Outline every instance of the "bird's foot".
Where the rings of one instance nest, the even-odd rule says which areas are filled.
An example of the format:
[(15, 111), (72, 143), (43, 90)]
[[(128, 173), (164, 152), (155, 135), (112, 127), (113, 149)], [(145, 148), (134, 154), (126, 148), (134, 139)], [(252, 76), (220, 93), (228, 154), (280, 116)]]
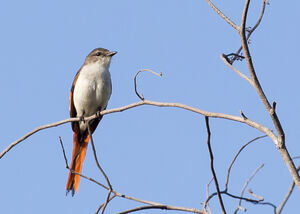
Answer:
[(100, 110), (96, 112), (96, 115), (99, 119), (101, 116), (101, 111)]
[(84, 122), (85, 124), (85, 121), (84, 116), (80, 116), (79, 119), (80, 122)]

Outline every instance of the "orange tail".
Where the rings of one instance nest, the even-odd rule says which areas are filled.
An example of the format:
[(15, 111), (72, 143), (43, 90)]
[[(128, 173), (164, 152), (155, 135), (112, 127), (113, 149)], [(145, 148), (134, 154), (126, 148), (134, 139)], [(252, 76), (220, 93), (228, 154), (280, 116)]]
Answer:
[(81, 173), (83, 163), (85, 156), (88, 143), (89, 139), (89, 135), (82, 141), (84, 142), (79, 142), (78, 138), (78, 134), (75, 132), (74, 131), (73, 142), (73, 149), (71, 166), (66, 187), (67, 193), (70, 191), (72, 191), (72, 196), (74, 196), (74, 193), (79, 191), (78, 190), (80, 181), (80, 175), (72, 173), (71, 169), (78, 173)]

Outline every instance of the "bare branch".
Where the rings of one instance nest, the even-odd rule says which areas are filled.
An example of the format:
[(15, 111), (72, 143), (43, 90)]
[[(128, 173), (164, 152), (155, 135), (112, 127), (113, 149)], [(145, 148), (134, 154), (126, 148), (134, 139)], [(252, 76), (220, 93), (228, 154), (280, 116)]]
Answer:
[(38, 127), (31, 131), (26, 134), (20, 138), (9, 145), (6, 149), (2, 151), (0, 155), (0, 159), (11, 149), (15, 146), (29, 137), (37, 132), (45, 129), (54, 127), (67, 123), (75, 121), (79, 121), (79, 118), (70, 118), (65, 120), (64, 120), (53, 123), (52, 123)]
[(239, 26), (238, 26), (231, 20), (218, 9), (210, 0), (206, 0), (206, 1), (213, 10), (222, 18), (230, 25), (235, 29), (238, 31), (239, 31)]
[[(120, 112), (133, 108), (144, 105), (149, 105), (161, 107), (174, 107), (184, 109), (193, 112), (209, 117), (226, 119), (229, 120), (239, 122), (246, 124), (266, 134), (275, 142), (277, 142), (277, 138), (271, 130), (264, 126), (249, 119), (245, 119), (242, 117), (231, 115), (220, 113), (209, 112), (183, 104), (179, 103), (168, 103), (151, 101), (147, 100), (145, 100), (138, 102), (134, 103), (121, 107), (108, 110), (101, 111), (100, 115), (104, 115), (113, 113)], [(69, 118), (64, 120), (63, 120), (45, 125), (36, 128), (23, 136), (9, 145), (6, 149), (2, 151), (0, 155), (0, 159), (9, 151), (15, 146), (26, 139), (30, 136), (39, 131), (50, 128), (58, 126), (66, 123), (78, 121), (82, 120), (82, 118)], [(93, 115), (88, 117), (84, 117), (85, 121), (89, 121), (98, 117), (99, 114), (97, 113)]]
[[(243, 187), (241, 193), (240, 197), (243, 197), (244, 192), (246, 188), (252, 179), (257, 173), (264, 165), (263, 163), (262, 165), (257, 168), (252, 174), (246, 182)], [(239, 207), (241, 206), (242, 200), (240, 200), (238, 206)], [(239, 209), (238, 207), (235, 212), (236, 214)]]
[[(148, 201), (136, 198), (123, 194), (120, 193), (112, 189), (112, 187), (108, 187), (92, 178), (84, 175), (80, 173), (75, 172), (74, 170), (70, 169), (72, 173), (76, 174), (96, 184), (114, 194), (114, 195), (110, 197), (110, 193), (108, 199), (102, 204), (99, 206), (96, 212), (97, 214), (102, 208), (102, 212), (110, 201), (116, 197), (124, 198), (130, 200), (146, 204), (154, 206), (164, 206), (168, 207), (169, 210), (174, 210), (185, 211), (195, 213), (203, 214), (207, 214), (206, 212), (198, 209), (181, 207), (168, 205), (162, 204), (156, 202)], [(65, 152), (64, 147), (62, 144), (62, 148), (64, 154)], [(65, 161), (67, 161), (65, 156), (64, 155)], [(69, 169), (69, 167), (66, 168)]]
[(210, 163), (211, 169), (213, 176), (217, 193), (219, 200), (220, 204), (223, 214), (226, 214), (226, 212), (222, 198), (221, 193), (220, 195), (220, 190), (216, 174), (214, 168), (214, 159), (212, 150), (211, 146), (210, 141), (211, 134), (209, 124), (209, 119), (206, 115), (205, 119), (206, 123), (207, 135), (207, 143), (210, 156)]
[(297, 171), (294, 163), (291, 158), (289, 153), (285, 146), (285, 134), (279, 119), (276, 112), (271, 106), (261, 86), (256, 74), (250, 53), (246, 36), (246, 23), (248, 10), (249, 8), (250, 0), (245, 0), (245, 4), (244, 9), (242, 16), (240, 30), (239, 32), (243, 49), (251, 78), (254, 84), (253, 86), (255, 89), (265, 107), (271, 118), (274, 126), (278, 134), (277, 140), (274, 141), (274, 142), (284, 161), (290, 173), (299, 189), (300, 189), (300, 177)]
[[(244, 198), (241, 194), (241, 196), (237, 196), (230, 193), (228, 193), (228, 185), (230, 173), (232, 167), (235, 161), (243, 149), (249, 145), (251, 143), (259, 139), (266, 137), (266, 135), (262, 136), (260, 136), (255, 138), (243, 145), (235, 156), (228, 169), (226, 181), (225, 185), (225, 189), (224, 191), (220, 191), (220, 194), (224, 194), (233, 198), (241, 200), (255, 204), (268, 205), (272, 206), (274, 209), (275, 211), (276, 207), (274, 204), (267, 202), (262, 202), (263, 199), (261, 198), (258, 200), (248, 198)], [(206, 188), (207, 190), (207, 198), (205, 202), (203, 204), (203, 210), (207, 210), (206, 209), (210, 200), (211, 199), (219, 193), (215, 192), (208, 196), (208, 191), (209, 185), (211, 181), (210, 181)], [(238, 210), (246, 210), (245, 208), (241, 207), (240, 203), (235, 211), (236, 214)], [(257, 172), (259, 170), (256, 170), (256, 172), (252, 174), (252, 175), (248, 180), (247, 182), (249, 183), (250, 181)]]
[[(112, 192), (117, 195), (119, 197), (125, 198), (131, 200), (142, 203), (146, 204), (153, 205), (163, 206), (165, 204), (161, 204), (156, 202), (148, 201), (136, 198), (122, 194), (119, 193), (115, 191)], [(205, 211), (197, 209), (192, 208), (188, 208), (175, 206), (167, 205), (169, 208), (173, 208), (175, 210), (188, 211), (186, 212), (198, 213), (202, 214), (206, 213)]]
[(273, 121), (273, 123), (278, 133), (279, 137), (277, 144), (277, 147), (282, 147), (284, 144), (284, 132), (282, 128), (279, 120), (275, 111), (273, 111), (271, 115), (270, 112), (272, 108), (262, 88), (258, 79), (254, 68), (247, 41), (245, 33), (246, 33), (246, 23), (248, 10), (250, 2), (250, 0), (245, 0), (245, 4), (244, 9), (242, 16), (241, 26), (241, 30), (239, 31), (241, 39), (243, 49), (247, 63), (249, 72), (252, 80), (254, 84), (253, 85), (253, 86), (256, 90), (260, 98), (271, 117)]

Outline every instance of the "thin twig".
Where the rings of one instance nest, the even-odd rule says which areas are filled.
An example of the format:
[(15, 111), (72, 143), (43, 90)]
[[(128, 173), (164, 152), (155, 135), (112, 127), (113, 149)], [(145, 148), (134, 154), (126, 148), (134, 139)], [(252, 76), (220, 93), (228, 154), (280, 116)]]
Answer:
[(262, 135), (264, 136), (260, 136), (253, 139), (249, 141), (241, 147), (237, 153), (234, 157), (228, 168), (227, 173), (227, 175), (225, 185), (225, 191), (229, 190), (228, 189), (228, 186), (229, 180), (231, 169), (234, 163), (239, 155), (243, 150), (245, 148), (250, 144), (253, 142), (262, 138), (264, 138), (268, 135)]
[[(227, 175), (225, 185), (225, 190), (220, 192), (222, 194), (224, 194), (236, 199), (244, 200), (248, 202), (250, 202), (256, 204), (260, 202), (261, 201), (257, 200), (249, 199), (233, 195), (227, 192), (228, 190), (228, 186), (231, 169), (234, 163), (239, 155), (244, 149), (245, 148), (250, 144), (255, 141), (262, 138), (266, 137), (268, 135), (264, 135), (255, 138), (249, 141), (239, 149), (239, 150), (230, 164), (227, 171)], [(209, 197), (208, 193), (209, 183), (206, 188), (207, 194), (207, 198), (205, 202), (204, 203), (203, 209), (206, 210), (207, 206), (208, 208), (208, 203), (210, 199), (217, 195), (217, 192), (212, 194)], [(245, 208), (239, 207), (239, 209), (243, 209)]]
[(110, 199), (109, 201), (112, 191), (112, 189), (110, 188), (107, 194), (107, 195), (104, 205), (103, 204), (102, 214), (104, 214), (104, 210), (105, 210), (107, 206), (110, 201)]
[(238, 26), (224, 14), (209, 0), (206, 0), (206, 1), (213, 10), (222, 18), (230, 25), (235, 29), (238, 31), (239, 31), (239, 26)]
[[(166, 205), (152, 205), (148, 206), (143, 206), (139, 207), (124, 211), (117, 213), (120, 214), (125, 214), (132, 213), (138, 211), (152, 209), (170, 210), (185, 211), (187, 210), (183, 210), (179, 207), (170, 206)], [(189, 212), (195, 213), (199, 213), (196, 209), (194, 210), (190, 210)], [(200, 212), (202, 213), (204, 214), (204, 212)]]
[[(259, 166), (252, 174), (248, 179), (244, 185), (242, 189), (240, 197), (243, 197), (244, 192), (246, 188), (252, 179), (257, 173), (264, 165), (265, 164), (263, 164)], [(241, 206), (241, 204), (242, 200), (240, 200), (238, 204), (238, 207)], [(240, 208), (238, 208), (237, 208), (235, 212), (236, 214), (239, 209)]]
[(134, 86), (136, 95), (142, 100), (143, 100), (145, 99), (143, 95), (144, 94), (139, 94), (137, 90), (137, 82), (136, 80), (139, 73), (146, 71), (151, 73), (160, 77), (162, 76), (162, 73), (159, 74), (149, 69), (142, 69), (140, 70), (135, 74), (134, 79)]
[(103, 206), (101, 214), (104, 214), (105, 209), (107, 205), (109, 202), (110, 195), (113, 189), (108, 177), (100, 165), (99, 161), (98, 160), (95, 147), (93, 139), (91, 130), (90, 129), (90, 125), (88, 121), (87, 125), (88, 123), (88, 131), (90, 136), (92, 147), (93, 152), (95, 161), (97, 166), (101, 172), (105, 179), (109, 187), (109, 189), (104, 206)]
[(80, 176), (95, 183), (103, 188), (106, 188), (104, 189), (108, 190), (110, 189), (101, 183), (97, 181), (92, 178), (86, 176), (73, 170), (69, 168), (67, 158), (65, 154), (65, 150), (63, 144), (63, 143), (64, 142), (60, 141), (63, 153), (64, 159), (66, 164), (66, 168), (71, 171), (71, 172)]
[[(202, 214), (206, 214), (206, 212), (202, 210), (191, 208), (181, 207), (169, 205), (166, 205), (159, 203), (156, 202), (139, 199), (134, 197), (123, 194), (120, 193), (114, 190), (112, 190), (112, 193), (115, 195), (111, 197), (117, 197), (124, 198), (130, 200), (138, 202), (155, 206), (168, 206), (170, 209), (184, 211), (189, 212)], [(110, 188), (102, 184), (94, 179), (79, 173), (74, 172), (76, 171), (71, 171), (75, 174), (77, 174), (86, 179), (89, 180), (107, 190)], [(105, 203), (99, 207), (101, 209), (104, 205)]]
[(262, 196), (256, 195), (250, 188), (248, 191), (251, 196), (252, 194), (252, 196), (260, 201), (264, 201), (264, 198)]
[(241, 109), (240, 112), (240, 113), (242, 117), (246, 120), (248, 119), (245, 115)]
[(69, 169), (67, 158), (63, 144), (61, 137), (60, 135), (59, 138), (62, 149), (64, 158), (67, 170), (68, 169)]
[[(241, 200), (247, 202), (254, 203), (252, 204), (268, 205), (276, 209), (276, 206), (274, 204), (267, 202), (262, 202), (264, 201), (248, 198), (243, 197), (234, 195), (226, 191), (221, 191), (220, 194), (228, 196), (232, 198)], [(217, 195), (217, 192), (212, 193), (209, 197), (208, 197), (204, 203), (205, 207), (204, 205), (204, 210), (206, 210), (206, 207), (208, 203), (213, 197)]]
[[(283, 200), (276, 210), (276, 214), (281, 214), (282, 211), (284, 207), (287, 202), (293, 191), (295, 186), (295, 182), (293, 180), (288, 191), (285, 196)], [(298, 173), (300, 169), (300, 164), (297, 168)]]
[[(71, 170), (71, 172), (80, 176), (92, 182), (109, 191), (114, 194), (114, 195), (108, 198), (104, 203), (100, 205), (96, 212), (97, 214), (102, 208), (102, 213), (105, 208), (104, 208), (107, 204), (109, 202), (114, 198), (117, 197), (123, 198), (134, 201), (150, 205), (157, 206), (166, 206), (171, 210), (175, 210), (191, 212), (193, 213), (206, 214), (206, 212), (198, 209), (182, 207), (167, 205), (161, 204), (156, 202), (148, 201), (140, 199), (123, 194), (120, 193), (114, 190), (110, 187), (106, 186), (103, 184), (90, 177), (84, 175), (80, 173), (78, 173), (73, 170)], [(64, 154), (65, 152), (64, 147), (62, 144), (62, 148)], [(67, 161), (66, 156), (64, 156), (65, 161)]]
[(220, 195), (220, 190), (216, 174), (214, 168), (214, 159), (212, 150), (211, 146), (210, 141), (211, 134), (209, 124), (209, 119), (206, 115), (205, 119), (207, 132), (207, 143), (210, 156), (210, 161), (211, 169), (213, 176), (214, 179), (215, 185), (217, 192), (220, 204), (223, 214), (226, 214), (226, 212), (222, 198), (221, 193)]
[[(251, 35), (256, 29), (260, 24), (262, 20), (265, 10), (267, 0), (263, 0), (263, 3), (261, 11), (258, 19), (254, 27), (249, 30), (246, 38), (247, 40), (248, 42), (249, 40)], [(235, 56), (231, 59), (229, 63), (232, 64), (238, 59), (239, 59), (240, 53), (242, 50), (242, 48), (243, 50), (242, 45), (237, 51), (235, 54)]]
[[(95, 213), (98, 214), (99, 212), (106, 203), (106, 200), (105, 202), (101, 204), (98, 208)], [(109, 198), (109, 202), (115, 198), (116, 197), (117, 197), (115, 194), (113, 195)]]
[(295, 182), (293, 180), (288, 191), (286, 195), (283, 200), (279, 206), (276, 210), (276, 214), (280, 214), (282, 211), (289, 198), (293, 191), (295, 186)]
[[(120, 193), (114, 190), (111, 191), (114, 195), (109, 198), (109, 201), (116, 197), (119, 197), (138, 202), (155, 206), (166, 206), (166, 205), (155, 202), (143, 200), (126, 195)], [(256, 204), (263, 204), (270, 205), (276, 208), (273, 204), (269, 203), (260, 203), (260, 201), (252, 199), (250, 199), (234, 195), (224, 191), (223, 191), (219, 193), (224, 194), (233, 198), (242, 200)], [(168, 207), (183, 211), (191, 212), (196, 213), (202, 213), (206, 214), (208, 213), (204, 210), (206, 209), (200, 210), (192, 208), (179, 207), (175, 206), (167, 205)], [(92, 178), (76, 172), (72, 169), (71, 172), (80, 176), (98, 185), (107, 190), (110, 188)], [(214, 193), (208, 197), (204, 204), (208, 204), (209, 200), (218, 193)], [(105, 201), (104, 203), (100, 205), (96, 212), (97, 214), (105, 204)], [(63, 147), (62, 145), (63, 152), (65, 152)], [(65, 161), (67, 161), (65, 156), (64, 155)]]
[[(212, 177), (211, 179), (207, 185), (206, 186), (206, 196), (208, 199), (209, 195), (209, 187), (211, 183), (214, 179)], [(203, 208), (205, 211), (207, 207), (208, 208), (208, 212), (211, 214), (212, 213), (208, 202), (207, 203), (203, 203)]]

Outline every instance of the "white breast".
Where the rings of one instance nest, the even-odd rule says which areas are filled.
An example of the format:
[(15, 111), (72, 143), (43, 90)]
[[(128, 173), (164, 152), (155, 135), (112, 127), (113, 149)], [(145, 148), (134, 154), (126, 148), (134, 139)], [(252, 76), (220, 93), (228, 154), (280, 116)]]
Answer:
[[(112, 90), (110, 74), (107, 68), (103, 64), (97, 63), (89, 63), (91, 64), (84, 65), (81, 70), (75, 85), (73, 94), (73, 98), (74, 104), (78, 117), (82, 116), (86, 117), (95, 114), (98, 110), (102, 110), (106, 108), (109, 99), (111, 95)], [(80, 128), (85, 128), (81, 126), (84, 124), (80, 124)]]

